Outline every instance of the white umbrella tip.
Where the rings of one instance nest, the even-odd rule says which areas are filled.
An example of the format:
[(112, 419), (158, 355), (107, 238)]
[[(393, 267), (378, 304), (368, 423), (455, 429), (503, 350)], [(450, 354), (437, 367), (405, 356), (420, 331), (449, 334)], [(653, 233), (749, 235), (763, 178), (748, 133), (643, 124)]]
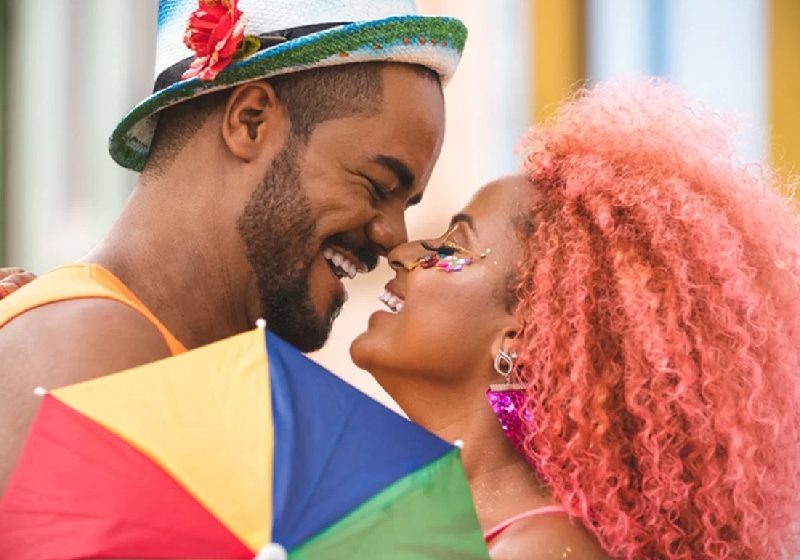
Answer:
[(33, 391), (36, 396), (42, 397), (48, 394), (48, 391), (44, 388), (40, 386), (36, 386)]
[(261, 318), (258, 318), (256, 322), (256, 327), (263, 330), (266, 329), (266, 323), (265, 319)]
[(284, 547), (277, 543), (272, 543), (263, 547), (255, 558), (254, 560), (287, 560), (288, 554)]

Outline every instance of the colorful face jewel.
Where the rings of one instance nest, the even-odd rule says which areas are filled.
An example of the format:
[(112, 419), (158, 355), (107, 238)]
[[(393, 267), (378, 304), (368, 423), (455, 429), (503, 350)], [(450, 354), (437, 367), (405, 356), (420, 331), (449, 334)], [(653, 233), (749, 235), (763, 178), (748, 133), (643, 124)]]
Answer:
[[(435, 268), (437, 271), (450, 272), (459, 272), (466, 266), (471, 265), (475, 260), (470, 251), (459, 246), (451, 243), (444, 244), (438, 247), (432, 247), (423, 242), (423, 247), (432, 251), (406, 266), (407, 271), (411, 271), (419, 267), (425, 269)], [(480, 258), (484, 258), (491, 253), (491, 249), (487, 249), (480, 254)]]
[(459, 258), (455, 256), (448, 256), (439, 261), (436, 266), (437, 270), (448, 272), (457, 272), (462, 270), (464, 266), (472, 264), (472, 257), (463, 258)]
[(438, 256), (434, 254), (429, 254), (421, 258), (418, 262), (420, 267), (424, 269), (432, 268), (438, 264), (439, 260)]

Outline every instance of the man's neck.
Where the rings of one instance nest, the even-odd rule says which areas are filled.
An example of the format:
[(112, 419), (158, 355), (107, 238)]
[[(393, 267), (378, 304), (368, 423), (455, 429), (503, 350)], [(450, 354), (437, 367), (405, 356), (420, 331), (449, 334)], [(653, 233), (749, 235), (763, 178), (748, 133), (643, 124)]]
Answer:
[(245, 295), (253, 290), (248, 278), (235, 277), (228, 262), (230, 258), (230, 239), (221, 239), (213, 218), (213, 209), (173, 207), (171, 217), (170, 210), (160, 203), (158, 212), (151, 211), (156, 201), (147, 195), (135, 192), (119, 219), (103, 242), (83, 259), (88, 262), (99, 264), (119, 278), (167, 328), (182, 344), (191, 349), (252, 328)]

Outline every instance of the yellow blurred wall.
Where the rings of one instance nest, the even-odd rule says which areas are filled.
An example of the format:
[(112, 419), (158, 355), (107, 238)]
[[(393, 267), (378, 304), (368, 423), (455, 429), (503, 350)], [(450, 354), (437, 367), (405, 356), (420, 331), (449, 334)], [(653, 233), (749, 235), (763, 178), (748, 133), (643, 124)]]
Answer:
[(537, 123), (544, 119), (586, 78), (585, 50), (586, 6), (585, 0), (536, 0), (530, 13), (532, 34), (531, 35), (534, 70), (532, 78), (532, 113)]
[(769, 66), (770, 78), (771, 162), (784, 174), (800, 174), (800, 0), (770, 0), (770, 62)]

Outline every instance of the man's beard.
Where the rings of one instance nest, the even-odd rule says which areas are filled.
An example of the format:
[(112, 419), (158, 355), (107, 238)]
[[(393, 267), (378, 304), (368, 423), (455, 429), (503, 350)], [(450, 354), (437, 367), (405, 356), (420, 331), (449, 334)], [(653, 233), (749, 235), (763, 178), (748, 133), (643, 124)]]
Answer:
[(344, 302), (337, 294), (323, 317), (315, 309), (310, 293), (309, 278), (313, 261), (317, 255), (314, 246), (316, 227), (308, 198), (300, 182), (299, 157), (300, 142), (291, 134), (285, 146), (274, 159), (261, 184), (256, 188), (239, 218), (237, 226), (244, 243), (248, 260), (256, 276), (262, 312), (268, 328), (302, 351), (307, 352), (322, 348), (329, 335), (332, 325)]

